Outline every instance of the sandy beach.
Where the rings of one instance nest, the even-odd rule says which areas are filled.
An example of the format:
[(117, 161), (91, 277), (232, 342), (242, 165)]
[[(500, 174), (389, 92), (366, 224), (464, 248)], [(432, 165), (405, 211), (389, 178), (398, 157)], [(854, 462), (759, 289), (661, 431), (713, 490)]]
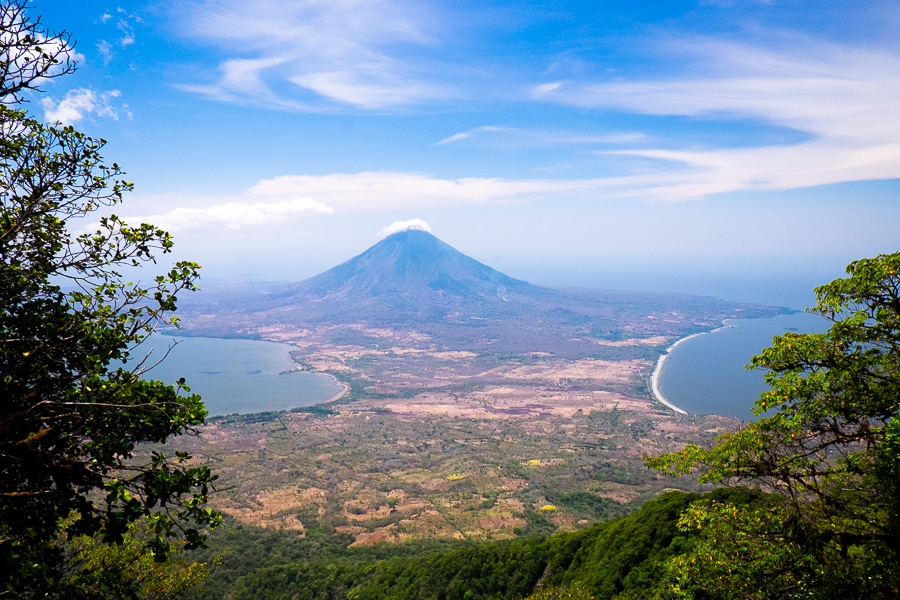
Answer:
[(672, 350), (682, 343), (699, 336), (718, 331), (729, 326), (726, 324), (709, 332), (704, 332), (698, 333), (679, 339), (666, 349), (665, 353), (659, 357), (650, 379), (651, 391), (656, 400), (665, 406), (678, 413), (686, 415), (690, 414), (668, 401), (661, 391), (659, 384), (660, 375), (665, 361), (668, 357)]
[(328, 399), (323, 401), (317, 404), (324, 404), (334, 402), (340, 399), (346, 395), (350, 390), (350, 386), (347, 384), (339, 381), (333, 374), (322, 373), (332, 378), (337, 383), (341, 386), (341, 390)]

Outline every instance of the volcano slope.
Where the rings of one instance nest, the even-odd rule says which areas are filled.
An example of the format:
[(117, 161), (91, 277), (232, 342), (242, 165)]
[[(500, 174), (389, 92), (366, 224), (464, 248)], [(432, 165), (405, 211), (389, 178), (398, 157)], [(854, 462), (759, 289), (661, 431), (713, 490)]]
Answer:
[(677, 338), (718, 327), (725, 318), (770, 316), (786, 310), (688, 295), (549, 289), (511, 278), (461, 253), (426, 232), (414, 230), (394, 234), (350, 260), (304, 282), (207, 289), (181, 305), (182, 322), (189, 335), (259, 338), (291, 344), (298, 368), (331, 373), (350, 390), (338, 402), (294, 413), (214, 419), (199, 439), (186, 442), (198, 460), (208, 460), (222, 477), (213, 505), (243, 522), (344, 536), (348, 545), (433, 538), (495, 538), (579, 528), (613, 515), (662, 491), (669, 483), (644, 469), (643, 458), (707, 440), (737, 423), (724, 417), (678, 415), (655, 402), (646, 384), (657, 357)]

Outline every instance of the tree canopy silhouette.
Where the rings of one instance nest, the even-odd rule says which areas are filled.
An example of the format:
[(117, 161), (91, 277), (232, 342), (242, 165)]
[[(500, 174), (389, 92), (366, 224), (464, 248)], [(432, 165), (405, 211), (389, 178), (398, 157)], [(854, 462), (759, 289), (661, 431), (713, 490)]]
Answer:
[(90, 214), (118, 204), (130, 187), (117, 164), (106, 165), (100, 153), (105, 143), (61, 124), (46, 125), (23, 109), (44, 80), (69, 74), (75, 67), (68, 34), (50, 32), (27, 14), (26, 2), (14, 1), (0, 7), (0, 358), (0, 591), (0, 595), (63, 594), (65, 558), (58, 535), (99, 535), (104, 542), (120, 542), (130, 523), (147, 516), (151, 525), (146, 548), (162, 560), (174, 535), (193, 547), (203, 542), (199, 528), (217, 524), (220, 516), (203, 505), (213, 476), (206, 467), (188, 466), (186, 453), (139, 452), (142, 442), (164, 442), (172, 436), (191, 432), (208, 416), (199, 396), (187, 394), (189, 388), (139, 378), (147, 367), (137, 347), (160, 323), (175, 323), (176, 293), (195, 288), (199, 265), (182, 261), (147, 284), (127, 282), (125, 273), (171, 251), (170, 234), (146, 223), (132, 228), (114, 215), (103, 216), (90, 233), (72, 233)]

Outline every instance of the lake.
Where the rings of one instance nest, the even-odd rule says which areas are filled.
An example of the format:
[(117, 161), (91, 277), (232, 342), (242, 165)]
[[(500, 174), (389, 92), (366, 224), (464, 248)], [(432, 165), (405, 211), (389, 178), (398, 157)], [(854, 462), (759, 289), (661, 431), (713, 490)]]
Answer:
[[(153, 350), (153, 357), (161, 356), (173, 342), (178, 342), (165, 360), (150, 372), (149, 377), (171, 383), (183, 376), (193, 391), (201, 395), (211, 415), (241, 414), (285, 410), (312, 405), (328, 400), (342, 390), (342, 386), (327, 374), (293, 371), (296, 366), (289, 354), (292, 348), (288, 345), (256, 340), (180, 337), (156, 334), (141, 348)], [(659, 389), (670, 403), (690, 413), (734, 416), (748, 421), (756, 419), (751, 410), (759, 395), (767, 389), (762, 371), (751, 371), (744, 368), (752, 356), (771, 344), (772, 337), (788, 331), (819, 332), (826, 330), (829, 322), (815, 315), (800, 313), (765, 319), (731, 319), (723, 329), (686, 339), (670, 351), (659, 374)]]
[(343, 387), (333, 377), (320, 373), (294, 371), (296, 364), (288, 354), (293, 348), (284, 344), (253, 340), (209, 338), (177, 337), (156, 333), (133, 354), (141, 357), (152, 348), (151, 363), (164, 355), (168, 347), (177, 342), (165, 360), (150, 371), (147, 377), (171, 384), (183, 376), (193, 392), (201, 395), (211, 416), (285, 410), (312, 405), (328, 400), (341, 391)]
[(824, 332), (830, 323), (819, 316), (807, 312), (764, 319), (732, 319), (727, 321), (727, 327), (688, 339), (673, 348), (663, 363), (659, 376), (659, 388), (669, 402), (691, 414), (715, 414), (732, 416), (748, 421), (758, 419), (751, 410), (761, 393), (768, 389), (764, 379), (764, 371), (744, 369), (752, 357), (771, 345), (773, 336), (789, 331), (812, 333)]

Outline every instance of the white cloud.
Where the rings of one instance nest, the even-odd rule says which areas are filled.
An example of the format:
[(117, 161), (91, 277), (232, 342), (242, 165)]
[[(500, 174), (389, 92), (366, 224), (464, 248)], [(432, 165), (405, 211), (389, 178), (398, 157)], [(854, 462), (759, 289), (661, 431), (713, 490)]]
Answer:
[(118, 27), (122, 33), (122, 36), (118, 40), (120, 45), (124, 47), (131, 45), (135, 43), (135, 38), (133, 29), (127, 21), (123, 20), (119, 20)]
[(264, 81), (266, 71), (284, 64), (286, 59), (278, 57), (271, 58), (226, 60), (219, 67), (220, 77), (216, 83), (208, 85), (194, 84), (182, 84), (176, 85), (179, 89), (203, 95), (216, 100), (276, 108), (310, 111), (314, 108), (309, 104), (292, 100), (275, 94)]
[(117, 21), (117, 27), (121, 33), (119, 40), (119, 44), (123, 47), (125, 47), (135, 43), (135, 35), (133, 23), (141, 23), (142, 19), (137, 13), (133, 12), (130, 13), (121, 7), (116, 10), (121, 16)]
[(381, 230), (381, 235), (386, 236), (403, 231), (410, 230), (419, 230), (428, 232), (432, 232), (428, 223), (423, 220), (418, 218), (404, 221), (395, 221), (390, 225)]
[[(21, 25), (24, 18), (22, 12), (3, 7), (2, 12), (3, 21), (0, 30), (0, 64), (4, 64), (6, 72), (20, 72), (25, 76), (37, 76), (38, 71), (44, 73), (43, 68), (48, 67), (45, 73), (51, 77), (60, 73), (74, 63), (84, 62), (84, 56), (68, 45), (64, 35), (60, 35), (48, 37), (42, 33), (31, 34), (31, 29)], [(47, 64), (47, 57), (56, 57), (56, 64)], [(41, 84), (46, 79), (38, 77), (33, 83)]]
[(540, 130), (529, 130), (505, 127), (491, 126), (483, 126), (454, 134), (435, 143), (435, 145), (442, 145), (470, 138), (482, 132), (505, 133), (504, 139), (507, 145), (532, 147), (554, 145), (591, 144), (625, 144), (644, 140), (647, 136), (643, 133), (627, 132), (589, 135), (590, 134)]
[(595, 135), (567, 135), (545, 136), (548, 142), (564, 144), (623, 144), (643, 141), (647, 139), (647, 134), (636, 132), (624, 132), (622, 133), (615, 133)]
[[(220, 65), (219, 76), (212, 84), (190, 83), (180, 87), (227, 101), (250, 102), (276, 107), (309, 110), (341, 105), (380, 110), (415, 104), (446, 95), (446, 91), (431, 83), (414, 61), (400, 58), (395, 48), (402, 45), (428, 46), (432, 41), (426, 32), (428, 19), (423, 6), (399, 0), (337, 0), (329, 2), (306, 0), (285, 3), (274, 0), (202, 0), (184, 6), (177, 18), (186, 36), (197, 37), (229, 49), (240, 48), (242, 58), (229, 58)], [(294, 93), (284, 88), (283, 81), (296, 85)]]
[[(471, 178), (443, 179), (420, 173), (386, 172), (362, 172), (353, 174), (338, 173), (320, 176), (306, 175), (291, 175), (262, 180), (248, 190), (249, 194), (271, 201), (298, 196), (307, 196), (334, 208), (336, 213), (370, 213), (391, 210), (413, 210), (480, 205), (511, 205), (553, 199), (601, 199), (611, 197), (639, 197), (656, 200), (671, 200), (686, 197), (681, 193), (691, 186), (698, 188), (703, 178), (688, 174), (671, 174), (583, 179), (535, 179)], [(673, 189), (677, 186), (680, 191), (677, 195)]]
[[(419, 173), (363, 172), (352, 174), (307, 175), (285, 176), (262, 180), (245, 192), (215, 197), (180, 193), (146, 196), (139, 195), (129, 201), (130, 206), (167, 207), (154, 213), (146, 209), (141, 216), (122, 216), (126, 223), (148, 222), (171, 231), (222, 226), (237, 230), (246, 226), (274, 224), (307, 215), (326, 214), (366, 214), (397, 210), (414, 211), (425, 209), (488, 204), (515, 204), (542, 199), (555, 194), (564, 194), (568, 198), (590, 196), (609, 186), (606, 180), (508, 180), (493, 178), (442, 179)], [(92, 232), (97, 228), (95, 223), (82, 228), (79, 233)]]
[(539, 95), (547, 94), (556, 90), (560, 88), (564, 84), (561, 82), (550, 82), (548, 83), (540, 84), (534, 87), (533, 92), (534, 94)]
[(95, 45), (102, 58), (104, 66), (109, 64), (112, 60), (114, 56), (113, 47), (107, 40), (101, 40)]
[(459, 132), (441, 140), (436, 143), (436, 145), (441, 145), (469, 138), (472, 136), (472, 132)]
[[(135, 29), (134, 25), (141, 22), (141, 17), (136, 13), (132, 12), (130, 13), (123, 8), (119, 7), (116, 12), (120, 15), (115, 19), (115, 24), (119, 34), (113, 34), (119, 36), (114, 45), (106, 39), (102, 39), (95, 45), (102, 58), (104, 65), (108, 65), (115, 57), (115, 47), (126, 48), (136, 43)], [(95, 22), (102, 24), (106, 24), (113, 19), (113, 15), (109, 13), (103, 13)]]
[(510, 131), (510, 128), (494, 126), (481, 126), (465, 132), (460, 132), (439, 141), (434, 145), (441, 145), (464, 139), (470, 138), (474, 134), (482, 132), (499, 132)]
[(125, 218), (126, 223), (148, 222), (168, 231), (181, 231), (198, 228), (218, 227), (223, 226), (236, 231), (243, 227), (276, 223), (303, 215), (320, 214), (328, 214), (333, 211), (330, 207), (309, 198), (295, 198), (278, 202), (260, 202), (254, 203), (230, 202), (202, 208), (179, 207), (163, 214)]
[(786, 189), (850, 181), (900, 178), (900, 115), (895, 106), (900, 93), (900, 58), (883, 52), (812, 42), (800, 47), (775, 50), (701, 40), (690, 45), (690, 51), (705, 57), (691, 68), (700, 74), (662, 80), (569, 84), (564, 87), (538, 86), (542, 98), (588, 108), (610, 108), (648, 114), (711, 118), (748, 118), (806, 133), (810, 140), (777, 146), (672, 150), (668, 149), (628, 150), (626, 154), (682, 163), (685, 168), (675, 171), (659, 170), (655, 174), (624, 179), (636, 187), (633, 193), (664, 200), (675, 200), (744, 189)]
[(415, 103), (441, 95), (437, 89), (431, 86), (417, 82), (407, 83), (401, 78), (384, 74), (359, 73), (345, 70), (346, 71), (318, 72), (290, 77), (292, 83), (334, 100), (367, 109), (387, 109), (401, 105)]
[(72, 124), (89, 115), (118, 119), (118, 113), (116, 108), (110, 104), (110, 99), (117, 98), (122, 94), (118, 90), (114, 90), (98, 93), (93, 90), (85, 88), (79, 88), (68, 91), (63, 99), (58, 102), (50, 97), (43, 98), (41, 102), (44, 111), (45, 121), (50, 122), (61, 122), (65, 124)]
[(332, 174), (320, 176), (304, 175), (291, 175), (262, 180), (249, 190), (250, 194), (272, 200), (300, 195), (314, 198), (335, 208), (336, 212), (375, 212), (383, 210), (457, 206), (494, 203), (512, 203), (539, 196), (547, 191), (572, 185), (568, 182), (509, 180), (494, 178), (474, 178), (442, 179), (419, 173), (377, 172), (363, 172), (352, 174)]

